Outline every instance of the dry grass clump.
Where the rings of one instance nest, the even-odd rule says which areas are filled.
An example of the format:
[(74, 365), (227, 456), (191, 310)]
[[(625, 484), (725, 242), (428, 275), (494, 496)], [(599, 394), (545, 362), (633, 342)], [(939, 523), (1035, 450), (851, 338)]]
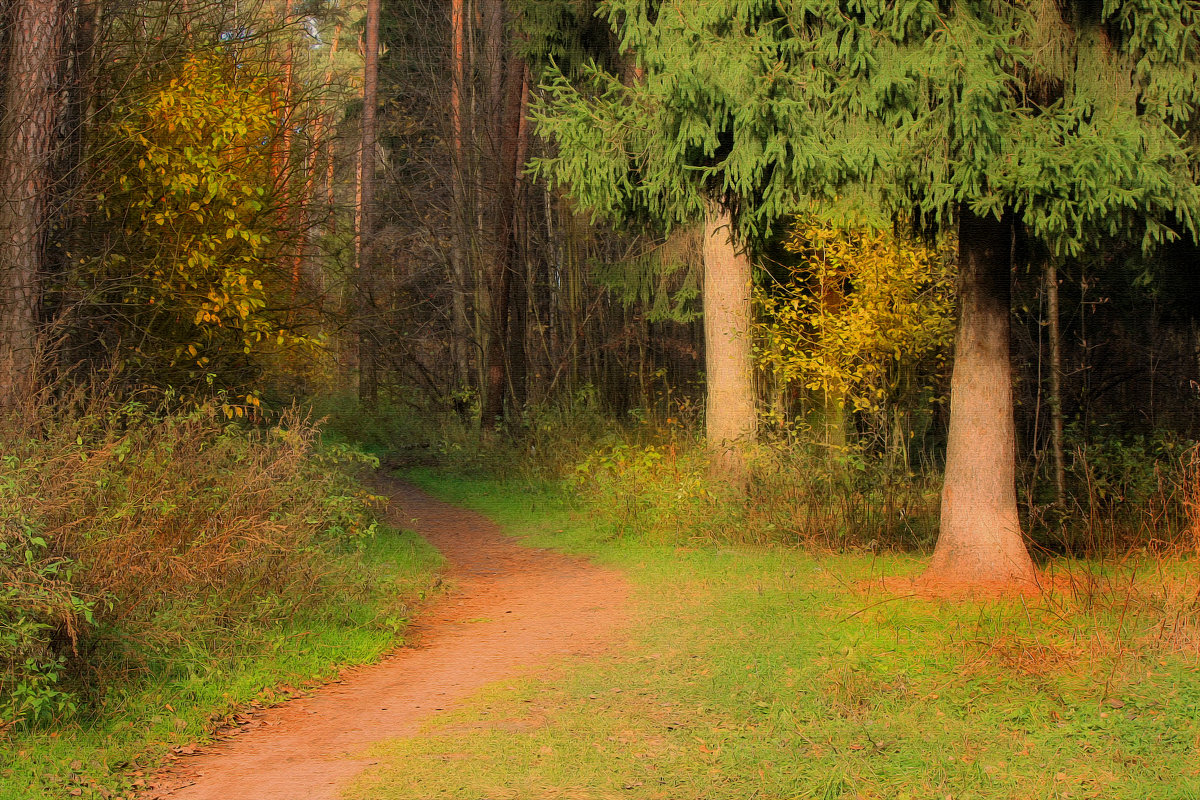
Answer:
[(292, 412), (271, 428), (230, 424), (218, 407), (205, 407), (185, 413), (157, 413), (139, 403), (64, 403), (23, 419), (9, 417), (0, 426), (0, 726), (73, 712), (77, 698), (131, 671), (136, 672), (147, 655), (181, 643), (200, 629), (212, 636), (252, 621), (286, 614), (327, 592), (336, 566), (332, 553), (373, 529), (370, 495), (356, 489), (341, 464), (356, 459), (352, 450), (317, 451), (315, 425)]

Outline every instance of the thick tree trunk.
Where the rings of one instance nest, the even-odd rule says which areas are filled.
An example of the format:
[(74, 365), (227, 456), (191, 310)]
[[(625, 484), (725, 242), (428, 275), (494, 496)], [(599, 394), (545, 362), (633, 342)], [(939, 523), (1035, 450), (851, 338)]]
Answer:
[(1015, 492), (1015, 439), (1009, 347), (1012, 222), (977, 216), (964, 207), (960, 210), (959, 249), (960, 316), (955, 346), (947, 459), (941, 505), (940, 532), (933, 558), (922, 580), (931, 584), (996, 587), (1016, 584), (1018, 588), (1034, 587), (1037, 575), (1022, 538)]
[(11, 408), (27, 400), (36, 382), (35, 364), (38, 348), (38, 318), (44, 255), (43, 240), (49, 174), (57, 107), (56, 88), (58, 71), (61, 65), (65, 28), (65, 8), (61, 0), (15, 0), (9, 5), (11, 24), (4, 67), (6, 80), (0, 114), (0, 409)]
[(357, 286), (358, 348), (360, 381), (359, 386), (360, 401), (368, 407), (374, 407), (378, 398), (378, 345), (374, 328), (377, 321), (375, 317), (374, 210), (374, 194), (377, 139), (376, 118), (378, 86), (379, 26), (381, 0), (367, 0), (364, 71), (364, 103), (362, 116), (360, 226), (358, 233), (360, 245)]
[(724, 208), (713, 205), (706, 214), (703, 250), (704, 272), (703, 301), (706, 369), (707, 373), (706, 438), (712, 454), (713, 476), (737, 484), (744, 483), (747, 478), (744, 445), (756, 436), (756, 419), (750, 332), (752, 268), (748, 255), (737, 247), (733, 240), (730, 214)]

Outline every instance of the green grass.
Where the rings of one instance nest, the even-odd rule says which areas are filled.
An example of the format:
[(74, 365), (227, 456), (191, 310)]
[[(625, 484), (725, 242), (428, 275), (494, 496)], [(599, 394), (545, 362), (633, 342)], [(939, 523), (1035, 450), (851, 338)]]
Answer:
[(341, 593), (280, 623), (262, 629), (248, 625), (216, 639), (198, 630), (158, 661), (150, 660), (147, 674), (126, 687), (109, 692), (96, 711), (55, 729), (12, 733), (0, 748), (0, 800), (23, 800), (69, 796), (104, 797), (127, 795), (138, 787), (139, 771), (150, 771), (170, 748), (208, 740), (211, 732), (239, 708), (272, 703), (332, 677), (345, 666), (370, 662), (397, 644), (413, 607), (426, 595), (443, 560), (437, 552), (416, 534), (383, 528), (359, 552), (346, 556), (342, 568), (359, 571), (358, 591)]
[(1200, 798), (1200, 676), (1196, 648), (1164, 633), (1149, 586), (1137, 602), (1099, 592), (1064, 599), (940, 602), (886, 595), (877, 584), (881, 574), (912, 574), (922, 561), (910, 556), (816, 555), (781, 549), (652, 546), (604, 537), (554, 495), (540, 489), (419, 472), (410, 476), (442, 497), (484, 511), (529, 542), (579, 552), (625, 571), (636, 588), (631, 639), (600, 659), (563, 661), (546, 671), (502, 684), (450, 715), (430, 723), (423, 736), (378, 746), (379, 765), (362, 777), (347, 795), (358, 800), (457, 798), (464, 800), (766, 798), (1013, 798), (1109, 798), (1185, 800)]

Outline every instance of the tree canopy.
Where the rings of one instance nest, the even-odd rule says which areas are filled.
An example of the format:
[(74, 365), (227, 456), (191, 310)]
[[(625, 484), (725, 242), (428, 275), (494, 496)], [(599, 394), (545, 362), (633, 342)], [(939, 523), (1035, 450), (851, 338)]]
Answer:
[(620, 35), (621, 46), (642, 68), (643, 79), (632, 83), (594, 67), (582, 85), (550, 72), (545, 101), (537, 113), (540, 130), (560, 146), (557, 154), (539, 163), (543, 172), (571, 185), (582, 202), (611, 217), (644, 216), (668, 224), (700, 216), (705, 197), (727, 198), (743, 235), (766, 236), (783, 216), (815, 200), (913, 215), (928, 223), (947, 224), (961, 203), (984, 215), (1012, 209), (1031, 234), (1059, 253), (1077, 253), (1097, 234), (1139, 234), (1147, 246), (1197, 230), (1196, 124), (1200, 96), (1198, 3), (1163, 0), (1123, 3), (986, 0), (979, 2), (795, 0), (716, 0), (700, 3), (677, 0), (607, 0), (600, 9)]

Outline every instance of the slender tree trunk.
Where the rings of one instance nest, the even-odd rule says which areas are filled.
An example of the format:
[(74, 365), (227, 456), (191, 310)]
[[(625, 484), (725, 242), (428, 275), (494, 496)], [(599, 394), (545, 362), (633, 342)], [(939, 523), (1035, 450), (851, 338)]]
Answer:
[(460, 391), (470, 384), (469, 373), (468, 349), (471, 338), (466, 299), (467, 283), (467, 267), (466, 260), (471, 214), (467, 201), (466, 174), (465, 128), (463, 95), (466, 82), (466, 41), (464, 0), (451, 0), (451, 122), (452, 238), (450, 259), (453, 298), (452, 319), (451, 356), (454, 362), (455, 389)]
[(503, 413), (505, 392), (508, 385), (510, 320), (513, 282), (518, 261), (519, 243), (516, 236), (517, 204), (519, 195), (516, 177), (518, 173), (517, 159), (522, 150), (521, 137), (528, 96), (527, 67), (523, 60), (515, 57), (504, 58), (504, 4), (499, 0), (491, 0), (487, 5), (488, 69), (498, 69), (500, 74), (491, 73), (491, 91), (501, 100), (493, 129), (492, 189), (491, 264), (489, 286), (491, 297), (491, 315), (487, 351), (487, 380), (481, 424), (484, 430), (493, 430)]
[(294, 237), (290, 243), (288, 258), (291, 270), (291, 289), (293, 304), (299, 292), (303, 258), (304, 225), (303, 214), (304, 195), (297, 197), (292, 188), (294, 173), (293, 136), (295, 121), (294, 97), (295, 93), (295, 32), (292, 26), (294, 6), (294, 0), (285, 0), (284, 17), (284, 30), (287, 40), (284, 52), (284, 69), (280, 115), (279, 185), (286, 200), (282, 210), (284, 222), (293, 232)]
[(528, 357), (526, 343), (528, 327), (528, 309), (530, 286), (530, 274), (528, 236), (528, 190), (523, 173), (528, 154), (529, 131), (526, 115), (530, 97), (530, 73), (527, 64), (521, 61), (516, 64), (520, 75), (520, 96), (514, 103), (517, 120), (515, 151), (511, 162), (513, 186), (512, 224), (510, 233), (511, 255), (508, 267), (514, 273), (511, 279), (513, 292), (508, 341), (509, 380), (513, 401), (512, 408), (517, 415), (522, 414), (528, 401)]
[(65, 28), (65, 7), (61, 0), (14, 0), (9, 4), (11, 27), (8, 36), (8, 52), (3, 64), (6, 81), (0, 115), (0, 409), (13, 408), (29, 398), (37, 379), (35, 362), (38, 350), (38, 313), (41, 297), (41, 277), (44, 267), (43, 233), (46, 216), (46, 202), (57, 107), (56, 84), (62, 57)]
[(703, 302), (704, 312), (705, 359), (707, 373), (706, 440), (712, 452), (714, 476), (741, 484), (748, 478), (743, 446), (754, 439), (757, 427), (750, 338), (752, 268), (747, 254), (738, 248), (732, 238), (731, 217), (725, 209), (713, 204), (706, 215), (703, 250), (704, 272)]
[(1047, 260), (1045, 267), (1045, 281), (1047, 301), (1049, 349), (1050, 353), (1050, 381), (1048, 401), (1051, 417), (1051, 442), (1054, 474), (1055, 502), (1061, 507), (1065, 502), (1065, 465), (1063, 447), (1063, 420), (1061, 386), (1062, 369), (1059, 302), (1057, 269), (1054, 260)]
[[(295, 255), (296, 261), (293, 266), (293, 286), (297, 285), (306, 260), (308, 261), (311, 278), (316, 285), (319, 312), (324, 304), (325, 278), (318, 261), (310, 259), (311, 248), (309, 244), (310, 228), (315, 228), (314, 222), (324, 217), (331, 221), (335, 218), (331, 199), (324, 215), (313, 216), (319, 207), (317, 197), (317, 178), (322, 149), (330, 139), (328, 167), (333, 166), (332, 139), (328, 134), (332, 127), (331, 113), (319, 108), (312, 121), (313, 128), (308, 156), (308, 165), (298, 211), (300, 223), (299, 230), (300, 241)], [(322, 86), (329, 87), (332, 83), (335, 59), (343, 25), (339, 22), (336, 26), (331, 41)], [(332, 192), (332, 178), (328, 177), (329, 184), (325, 190), (328, 194)]]
[(963, 206), (960, 210), (959, 236), (960, 310), (951, 387), (951, 406), (946, 469), (941, 504), (940, 531), (934, 555), (922, 581), (957, 586), (1034, 586), (1038, 577), (1022, 538), (1015, 492), (1015, 438), (1009, 346), (1012, 243), (1012, 222), (977, 216)]
[(508, 230), (511, 224), (511, 206), (506, 202), (511, 171), (505, 168), (503, 135), (505, 131), (504, 3), (500, 0), (486, 0), (482, 3), (487, 97), (494, 110), (485, 134), (488, 158), (491, 222), (488, 238), (487, 290), (490, 297), (490, 313), (485, 354), (486, 370), (481, 426), (485, 431), (494, 429), (503, 413), (503, 401), (506, 382), (505, 344), (507, 336), (511, 274), (507, 263), (509, 256)]
[(358, 233), (360, 245), (357, 290), (358, 301), (357, 306), (360, 383), (359, 394), (361, 402), (368, 407), (374, 407), (378, 399), (378, 344), (375, 331), (375, 264), (374, 197), (377, 138), (376, 121), (378, 86), (379, 26), (381, 0), (367, 0), (364, 69), (364, 102), (362, 120), (360, 164), (361, 174), (360, 224)]

